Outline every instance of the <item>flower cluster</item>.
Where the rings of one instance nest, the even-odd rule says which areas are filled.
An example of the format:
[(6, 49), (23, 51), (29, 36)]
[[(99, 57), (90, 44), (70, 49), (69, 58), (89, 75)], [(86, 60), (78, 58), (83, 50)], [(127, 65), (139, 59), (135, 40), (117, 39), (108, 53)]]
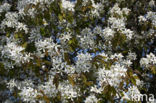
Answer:
[(2, 0), (2, 3), (0, 0), (0, 81), (1, 79), (0, 85), (3, 89), (0, 89), (0, 97), (2, 97), (1, 101), (5, 103), (12, 101), (16, 103), (22, 102), (27, 103), (102, 103), (113, 102), (117, 103), (122, 102), (133, 102), (132, 97), (133, 95), (137, 95), (143, 92), (147, 93), (151, 92), (156, 93), (155, 89), (153, 89), (156, 77), (156, 58), (155, 54), (156, 50), (155, 43), (156, 45), (155, 31), (156, 21), (156, 17), (154, 1), (117, 0), (16, 0), (12, 1), (8, 0)]
[(118, 30), (116, 31), (123, 33), (121, 34), (125, 34), (128, 39), (132, 39), (133, 34), (134, 35), (133, 31), (131, 31), (131, 30), (126, 28), (126, 23), (125, 23), (127, 19), (126, 15), (127, 17), (128, 13), (129, 15), (130, 9), (127, 8), (123, 8), (121, 11), (121, 8), (119, 8), (118, 4), (113, 5), (115, 6), (110, 10), (110, 15), (112, 16), (108, 19), (110, 20), (108, 21), (111, 26), (111, 30), (112, 29)]
[(74, 11), (75, 3), (76, 2), (71, 2), (67, 0), (62, 0), (62, 6), (65, 10)]
[(0, 14), (3, 12), (7, 12), (9, 9), (10, 11), (11, 5), (7, 3), (2, 4), (4, 5), (0, 5)]
[(90, 63), (92, 59), (91, 55), (87, 53), (85, 54), (81, 53), (77, 55), (77, 59), (78, 59), (76, 62), (76, 69), (77, 67), (76, 72), (80, 73), (83, 72), (89, 72), (91, 68), (91, 63)]
[(80, 38), (80, 44), (82, 47), (83, 48), (89, 48), (94, 47), (95, 44), (94, 39), (94, 34), (93, 34), (91, 29), (90, 28), (86, 28), (81, 31), (81, 35), (80, 36), (78, 35), (79, 40)]
[(15, 28), (16, 29), (16, 33), (17, 32), (24, 30), (25, 33), (28, 33), (28, 29), (25, 24), (22, 23), (18, 21), (19, 16), (18, 13), (14, 12), (9, 12), (5, 14), (5, 18), (2, 22), (1, 25), (1, 29), (10, 28)]
[(133, 96), (138, 96), (138, 98), (141, 94), (137, 87), (138, 86), (132, 86), (130, 87), (129, 87), (127, 92), (125, 93), (124, 91), (124, 94), (123, 99), (132, 100), (136, 98), (137, 97), (133, 98)]
[(107, 65), (103, 68), (99, 69), (97, 73), (98, 74), (98, 78), (99, 84), (101, 87), (105, 85), (106, 87), (106, 85), (110, 85), (114, 87), (118, 87), (120, 83), (121, 81), (122, 83), (122, 78), (126, 76), (127, 69), (127, 65), (128, 67), (132, 64), (131, 63), (129, 64), (126, 62), (125, 64), (124, 62), (120, 63), (120, 61), (126, 61), (128, 60), (123, 60), (123, 55), (119, 54), (113, 54), (115, 55), (111, 55), (109, 58), (108, 56), (106, 61), (113, 60), (118, 60), (113, 63), (115, 64), (113, 64), (109, 67), (107, 67)]
[(146, 58), (142, 58), (140, 61), (141, 66), (148, 68), (152, 65), (155, 65), (156, 63), (156, 57), (153, 53), (149, 53), (151, 54), (146, 55)]
[[(30, 61), (32, 58), (30, 54), (31, 53), (22, 53), (23, 50), (24, 52), (24, 48), (20, 46), (19, 46), (14, 42), (9, 42), (8, 44), (3, 47), (3, 51), (0, 53), (2, 53), (2, 57), (6, 59), (7, 60), (11, 59), (12, 60), (14, 61), (11, 63), (13, 68), (13, 65), (19, 65), (20, 67), (21, 63), (25, 63)], [(5, 61), (4, 61), (2, 62), (7, 62)]]

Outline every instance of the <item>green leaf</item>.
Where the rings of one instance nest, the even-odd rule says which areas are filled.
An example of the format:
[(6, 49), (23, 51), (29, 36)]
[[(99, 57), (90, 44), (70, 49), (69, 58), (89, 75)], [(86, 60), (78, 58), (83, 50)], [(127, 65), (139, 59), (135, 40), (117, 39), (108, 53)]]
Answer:
[(63, 16), (60, 14), (59, 13), (58, 17), (61, 22), (63, 20)]
[(25, 51), (33, 53), (35, 51), (36, 51), (35, 43), (33, 42), (29, 43), (27, 43), (25, 50)]
[(64, 53), (64, 58), (67, 63), (67, 64), (71, 64), (69, 54), (68, 53)]
[(59, 75), (57, 74), (54, 76), (53, 83), (56, 87), (57, 88), (58, 88), (59, 82)]
[(74, 78), (72, 76), (68, 76), (68, 78), (69, 82), (73, 85), (71, 86), (75, 86)]

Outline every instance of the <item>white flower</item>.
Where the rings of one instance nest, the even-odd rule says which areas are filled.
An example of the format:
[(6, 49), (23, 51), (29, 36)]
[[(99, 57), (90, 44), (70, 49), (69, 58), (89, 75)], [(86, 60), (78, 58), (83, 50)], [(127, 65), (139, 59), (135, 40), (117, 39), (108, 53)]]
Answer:
[(17, 26), (16, 27), (16, 31), (18, 31), (21, 30), (19, 31), (24, 30), (26, 34), (28, 33), (28, 29), (25, 24), (18, 22)]
[(108, 21), (111, 25), (111, 28), (116, 29), (119, 31), (124, 29), (125, 27), (125, 19), (123, 18), (119, 19), (112, 17), (110, 17)]
[(5, 19), (3, 20), (1, 24), (1, 28), (4, 29), (7, 27), (12, 28), (16, 28), (16, 32), (23, 30), (26, 32), (24, 33), (28, 33), (28, 29), (26, 25), (18, 21), (19, 17), (19, 14), (15, 12), (7, 12), (5, 15)]
[(120, 53), (117, 54), (116, 52), (114, 55), (111, 55), (110, 59), (116, 59), (121, 60), (124, 56)]
[(136, 79), (136, 85), (142, 87), (144, 84), (144, 82), (138, 79)]
[(55, 44), (51, 38), (46, 38), (42, 40), (40, 40), (35, 42), (35, 46), (37, 47), (37, 53), (39, 53), (39, 55), (42, 51), (44, 55), (46, 51), (47, 49), (47, 52), (50, 54), (48, 55), (52, 55), (50, 56), (54, 55), (58, 53), (58, 49), (59, 45)]
[(34, 41), (39, 41), (41, 38), (41, 36), (39, 28), (31, 28), (30, 35), (29, 37), (28, 37), (31, 42)]
[(139, 17), (139, 22), (145, 22), (147, 19), (143, 16), (139, 16), (138, 19)]
[(30, 8), (28, 11), (27, 15), (32, 16), (30, 17), (35, 18), (35, 15), (37, 12), (35, 8)]
[(6, 56), (7, 58), (11, 58), (11, 59), (16, 61), (16, 59), (18, 63), (18, 60), (24, 55), (20, 52), (24, 50), (24, 48), (20, 46), (18, 46), (13, 42), (9, 43), (7, 43), (6, 47), (5, 45), (3, 52), (2, 50), (2, 55)]
[[(21, 16), (25, 16), (26, 15), (32, 17), (30, 18), (35, 18), (35, 16), (38, 12), (37, 13), (37, 8), (35, 7), (41, 8), (39, 9), (43, 12), (48, 9), (46, 8), (50, 6), (50, 4), (55, 0), (18, 0), (17, 4), (17, 8), (19, 12), (19, 13)], [(33, 8), (32, 6), (33, 4)], [(39, 6), (36, 6), (37, 5)]]
[(133, 31), (132, 31), (129, 29), (124, 29), (123, 28), (122, 33), (126, 35), (129, 40), (132, 39), (133, 34), (134, 35)]
[(136, 60), (137, 58), (136, 57), (136, 53), (129, 52), (127, 58), (127, 59), (132, 60)]
[(76, 72), (80, 73), (83, 72), (89, 72), (91, 68), (91, 64), (90, 61), (92, 58), (92, 56), (88, 53), (85, 54), (81, 53), (77, 55), (78, 60), (76, 62)]
[(3, 57), (9, 59), (13, 60), (14, 62), (15, 60), (15, 65), (21, 65), (21, 61), (22, 63), (29, 62), (30, 59), (34, 59), (31, 57), (30, 58), (30, 54), (24, 53), (21, 52), (25, 49), (24, 48), (18, 45), (14, 42), (8, 42), (6, 46), (5, 45), (3, 51), (1, 51)]
[(131, 60), (126, 60), (122, 62), (129, 67), (133, 64), (132, 63)]
[(122, 15), (122, 12), (118, 5), (119, 4), (115, 4), (113, 8), (111, 8), (110, 12), (113, 16), (114, 13), (120, 15)]
[(130, 11), (131, 10), (127, 8), (123, 8), (122, 11), (125, 15), (128, 15)]
[(94, 39), (94, 32), (93, 34), (90, 28), (86, 28), (81, 31), (81, 35), (76, 36), (78, 37), (79, 40), (80, 38), (79, 44), (80, 42), (80, 46), (84, 49), (89, 48), (94, 48), (95, 44)]
[(18, 22), (18, 14), (15, 12), (7, 12), (5, 15), (5, 20), (4, 18), (1, 24), (1, 28), (5, 28), (5, 26), (15, 28)]
[[(131, 100), (140, 99), (141, 94), (139, 90), (136, 86), (131, 86), (129, 87), (127, 92), (122, 92), (124, 93), (124, 97), (123, 95), (122, 99), (126, 99)], [(135, 98), (134, 99), (134, 97), (135, 97)], [(136, 99), (136, 97), (137, 97), (137, 98)]]
[(49, 97), (55, 97), (58, 92), (58, 89), (57, 91), (55, 84), (54, 86), (53, 81), (54, 77), (53, 76), (49, 76), (49, 77), (48, 81), (44, 83), (44, 84), (39, 86), (38, 89), (43, 91), (45, 94), (46, 95)]
[(23, 57), (21, 59), (22, 63), (29, 62), (30, 62), (31, 59), (33, 59), (33, 57), (31, 57), (31, 53), (24, 53)]
[(91, 95), (87, 97), (86, 98), (84, 102), (87, 103), (98, 103), (98, 100), (95, 95)]
[(62, 0), (62, 6), (65, 10), (74, 11), (75, 3), (76, 2), (72, 2), (67, 0)]
[(25, 86), (19, 94), (23, 100), (23, 101), (27, 102), (36, 103), (36, 96), (38, 95), (37, 90), (34, 89), (30, 87), (26, 87), (25, 89)]
[(113, 38), (115, 33), (111, 28), (107, 27), (108, 28), (103, 29), (103, 33), (100, 35), (103, 37), (107, 40), (111, 40)]
[(146, 58), (141, 58), (140, 62), (141, 66), (149, 67), (151, 65), (155, 65), (156, 63), (156, 57), (153, 53), (149, 53), (151, 54), (146, 55)]
[(107, 61), (109, 58), (107, 54), (103, 52), (103, 53), (98, 54), (103, 57), (104, 57), (104, 61)]
[(86, 6), (87, 4), (88, 2), (89, 4), (89, 0), (83, 0), (82, 5), (82, 6)]
[(145, 58), (143, 58), (140, 60), (140, 64), (143, 66), (148, 66), (149, 62), (149, 60)]
[(86, 28), (81, 31), (81, 35), (87, 35), (91, 36), (92, 34), (92, 32), (90, 28)]
[(67, 41), (68, 41), (72, 38), (71, 34), (73, 34), (71, 32), (67, 32), (60, 35), (62, 36), (60, 39), (61, 42), (64, 43)]
[(75, 73), (76, 69), (75, 66), (72, 66), (66, 65), (65, 70), (64, 69), (65, 73), (66, 73), (70, 75), (71, 74)]
[(139, 22), (146, 22), (144, 21), (152, 22), (150, 23), (154, 26), (156, 26), (156, 12), (148, 11), (150, 12), (146, 12), (148, 13), (144, 16), (139, 16)]
[(103, 88), (99, 87), (98, 89), (97, 86), (92, 86), (94, 87), (91, 87), (90, 91), (93, 92), (100, 94), (101, 94), (101, 93), (103, 90)]
[(93, 31), (95, 34), (102, 34), (102, 27), (100, 26), (96, 26)]
[(155, 1), (153, 0), (151, 0), (149, 3), (150, 6), (154, 6), (155, 5)]
[(17, 87), (17, 81), (15, 79), (11, 79), (7, 84), (7, 87), (11, 90), (15, 87)]
[[(78, 88), (72, 86), (69, 82), (70, 81), (64, 81), (66, 82), (59, 83), (58, 89), (61, 93), (61, 96), (66, 99), (70, 99), (73, 100), (73, 98), (75, 98), (79, 95), (77, 91)], [(66, 98), (66, 97), (67, 97), (68, 98)]]
[(99, 69), (97, 73), (98, 75), (98, 79), (97, 80), (99, 81), (99, 85), (102, 86), (104, 85), (102, 84), (108, 85), (115, 86), (113, 87), (118, 87), (120, 82), (122, 81), (121, 77), (125, 77), (127, 70), (125, 67), (118, 64), (114, 65), (113, 64), (110, 68), (110, 70), (108, 70), (104, 68)]
[(127, 8), (123, 8), (122, 11), (118, 4), (116, 4), (112, 7), (114, 8), (111, 8), (110, 13), (113, 17), (114, 16), (117, 14), (122, 17), (123, 17), (124, 13), (126, 15), (128, 15), (130, 11), (131, 10)]
[(2, 13), (2, 12), (10, 10), (11, 6), (11, 5), (7, 3), (3, 3), (5, 4), (0, 5), (0, 13)]
[(150, 55), (146, 55), (146, 57), (149, 61), (151, 64), (156, 64), (156, 56), (152, 53), (148, 54)]
[[(91, 12), (92, 16), (99, 17), (100, 15), (100, 11), (101, 13), (104, 9), (103, 8), (104, 6), (100, 3), (95, 3), (94, 0), (91, 0), (92, 4), (92, 5), (94, 9), (91, 10)], [(88, 1), (87, 0), (87, 2), (88, 2)]]

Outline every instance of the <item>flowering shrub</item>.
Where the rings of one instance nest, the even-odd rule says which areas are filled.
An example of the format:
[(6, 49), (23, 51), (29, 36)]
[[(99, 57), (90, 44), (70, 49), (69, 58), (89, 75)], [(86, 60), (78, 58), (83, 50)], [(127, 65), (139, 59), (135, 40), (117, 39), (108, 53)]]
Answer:
[(126, 103), (137, 102), (132, 98), (133, 94), (137, 95), (142, 94), (152, 94), (156, 95), (156, 33), (156, 8), (154, 0), (76, 0), (2, 0), (0, 3), (0, 81), (0, 102), (10, 103), (105, 103), (109, 102), (113, 103), (126, 102)]

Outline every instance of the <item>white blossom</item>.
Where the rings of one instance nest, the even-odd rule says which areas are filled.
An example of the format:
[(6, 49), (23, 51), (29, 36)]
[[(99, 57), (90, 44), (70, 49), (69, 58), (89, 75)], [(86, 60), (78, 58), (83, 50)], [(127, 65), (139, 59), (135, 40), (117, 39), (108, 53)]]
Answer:
[(88, 53), (85, 54), (81, 53), (77, 55), (77, 59), (78, 59), (76, 62), (76, 69), (77, 67), (76, 72), (80, 73), (83, 72), (89, 72), (91, 68), (91, 63), (90, 62), (92, 58), (92, 56)]
[(102, 34), (103, 30), (102, 32), (102, 27), (100, 26), (96, 26), (93, 31), (95, 34)]
[(0, 13), (5, 12), (9, 10), (10, 10), (11, 6), (11, 5), (7, 3), (3, 3), (5, 4), (0, 5)]
[(65, 10), (74, 11), (75, 2), (73, 2), (66, 0), (62, 0), (62, 6)]
[[(74, 100), (72, 99), (78, 97), (78, 95), (79, 95), (77, 91), (78, 88), (74, 87), (70, 84), (69, 83), (68, 81), (63, 82), (65, 83), (60, 83), (58, 87), (58, 89), (61, 93), (61, 96), (65, 98), (66, 99), (69, 99)], [(68, 98), (66, 98), (66, 97), (67, 97)]]
[(128, 59), (131, 60), (136, 60), (137, 59), (136, 54), (137, 53), (129, 52), (127, 56)]
[[(138, 88), (136, 87), (138, 86), (131, 86), (129, 87), (127, 92), (124, 92), (124, 96), (121, 98), (125, 99), (132, 100), (138, 99), (139, 101), (141, 94)], [(135, 97), (135, 98), (134, 99), (134, 97)], [(136, 98), (137, 97), (139, 98)]]
[(23, 100), (23, 101), (28, 102), (35, 103), (36, 102), (36, 98), (38, 94), (37, 92), (38, 91), (30, 87), (26, 87), (25, 89), (25, 86), (19, 94)]
[(121, 32), (126, 35), (128, 39), (132, 39), (133, 37), (132, 36), (134, 35), (133, 31), (132, 31), (129, 29), (125, 29)]
[(141, 58), (140, 62), (141, 66), (149, 67), (151, 65), (155, 65), (156, 63), (156, 57), (153, 53), (149, 53), (151, 54), (146, 55), (146, 58)]
[(35, 44), (36, 48), (37, 46), (38, 53), (41, 53), (42, 55), (42, 51), (44, 55), (46, 51), (47, 49), (47, 51), (49, 54), (49, 55), (53, 56), (51, 55), (56, 55), (58, 53), (58, 49), (59, 45), (55, 44), (51, 38), (45, 38), (47, 39), (36, 41)]
[(125, 67), (118, 64), (114, 65), (112, 65), (110, 69), (111, 70), (108, 70), (104, 68), (99, 69), (98, 72), (98, 79), (101, 86), (102, 86), (103, 82), (106, 86), (106, 84), (109, 85), (114, 86), (114, 87), (118, 86), (118, 84), (122, 81), (121, 78), (121, 77), (125, 77), (127, 69)]
[(31, 59), (33, 58), (29, 55), (31, 54), (23, 53), (21, 52), (25, 49), (23, 47), (19, 46), (14, 42), (9, 42), (11, 43), (7, 43), (6, 47), (5, 45), (3, 51), (1, 51), (3, 57), (8, 58), (6, 59), (10, 59), (14, 61), (15, 61), (15, 65), (22, 65), (19, 63), (24, 62), (22, 63), (26, 62), (29, 62), (30, 58)]
[(2, 22), (1, 24), (1, 28), (4, 29), (7, 27), (12, 28), (16, 28), (16, 32), (23, 30), (24, 30), (26, 34), (28, 33), (28, 29), (26, 25), (18, 21), (19, 17), (18, 13), (14, 12), (9, 12), (5, 14), (5, 18)]
[(46, 95), (49, 97), (55, 97), (58, 92), (58, 89), (57, 91), (55, 84), (54, 86), (53, 81), (54, 77), (52, 76), (50, 76), (48, 81), (44, 83), (44, 84), (39, 86), (38, 89), (43, 91), (45, 94)]
[(7, 88), (10, 88), (8, 89), (13, 90), (14, 87), (17, 87), (17, 81), (14, 79), (10, 80), (7, 84)]
[(143, 16), (139, 16), (139, 22), (145, 22), (147, 19)]
[(86, 98), (84, 102), (87, 103), (98, 103), (98, 100), (95, 95), (91, 95), (87, 97)]
[(97, 88), (97, 86), (92, 86), (94, 87), (91, 87), (90, 91), (93, 92), (100, 94), (101, 94), (104, 89), (105, 88), (100, 88), (102, 87)]
[(112, 28), (106, 27), (108, 28), (103, 29), (103, 33), (100, 35), (103, 37), (107, 40), (111, 40), (113, 38), (115, 33), (114, 30), (110, 29)]
[(95, 3), (94, 0), (91, 0), (92, 4), (92, 5), (94, 9), (91, 10), (91, 14), (96, 17), (99, 17), (101, 12), (103, 11), (104, 6), (100, 3)]
[(118, 4), (115, 4), (113, 7), (112, 9), (111, 7), (110, 14), (114, 16), (117, 14), (122, 17), (123, 17), (124, 13), (126, 15), (128, 15), (130, 11), (131, 10), (127, 8), (123, 8), (121, 9)]
[[(144, 80), (153, 79), (155, 70), (156, 62), (155, 50), (153, 50), (149, 47), (154, 47), (155, 39), (156, 14), (154, 5), (155, 1), (153, 0), (146, 2), (146, 8), (141, 8), (145, 6), (144, 2), (139, 1), (135, 3), (131, 1), (121, 0), (115, 0), (111, 1), (107, 0), (16, 0), (15, 2), (12, 0), (2, 0), (0, 3), (0, 69), (0, 78), (1, 82), (0, 85), (6, 86), (6, 89), (0, 91), (0, 95), (2, 96), (2, 102), (10, 102), (9, 99), (13, 102), (19, 102), (32, 103), (44, 103), (48, 102), (73, 103), (77, 102), (92, 103), (104, 102), (103, 97), (107, 100), (111, 99), (106, 96), (112, 96), (111, 100), (118, 102), (129, 102), (133, 101), (133, 96), (141, 96), (140, 89), (146, 89), (148, 93), (153, 86), (152, 82), (148, 83), (149, 81), (144, 82)], [(3, 99), (3, 97), (6, 91), (9, 95)], [(148, 68), (152, 69), (152, 72), (147, 72)], [(141, 77), (145, 79), (140, 79), (139, 73), (142, 73)], [(134, 3), (134, 8), (129, 7)], [(149, 53), (144, 57), (144, 53)], [(147, 50), (143, 50), (143, 48), (147, 48)], [(140, 64), (136, 63), (140, 60)], [(44, 35), (43, 32), (47, 34), (49, 35)], [(14, 93), (18, 94), (15, 97)], [(149, 51), (153, 51), (150, 54)]]
[(86, 28), (81, 31), (81, 35), (77, 37), (79, 38), (77, 39), (80, 39), (80, 46), (83, 48), (93, 48), (95, 44), (94, 39), (94, 35), (91, 30), (90, 28)]
[(119, 19), (112, 17), (110, 17), (108, 21), (111, 25), (111, 28), (116, 29), (119, 31), (124, 29), (125, 27), (125, 19), (123, 18)]

